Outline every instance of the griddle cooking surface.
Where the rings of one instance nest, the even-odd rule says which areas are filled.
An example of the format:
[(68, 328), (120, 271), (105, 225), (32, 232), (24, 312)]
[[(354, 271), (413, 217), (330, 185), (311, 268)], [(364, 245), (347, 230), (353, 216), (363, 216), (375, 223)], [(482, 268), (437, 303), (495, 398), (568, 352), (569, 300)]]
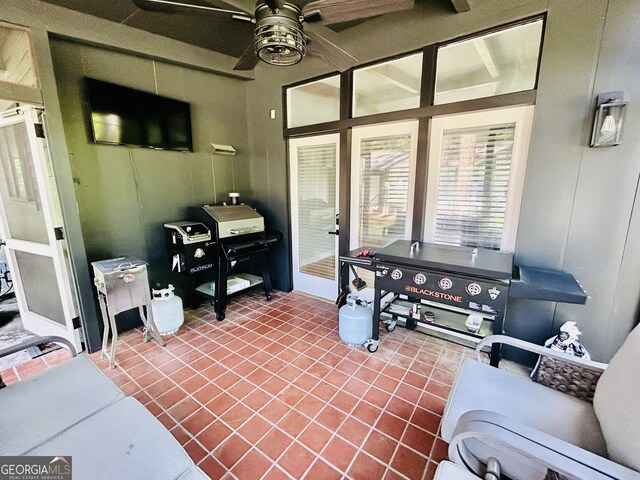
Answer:
[(411, 249), (412, 242), (405, 240), (399, 240), (378, 251), (375, 256), (377, 260), (418, 268), (426, 268), (452, 272), (456, 272), (500, 279), (510, 279), (512, 275), (513, 253), (495, 251), (481, 248), (477, 248), (477, 255), (473, 255), (473, 248), (442, 245), (423, 242), (417, 242), (417, 248)]

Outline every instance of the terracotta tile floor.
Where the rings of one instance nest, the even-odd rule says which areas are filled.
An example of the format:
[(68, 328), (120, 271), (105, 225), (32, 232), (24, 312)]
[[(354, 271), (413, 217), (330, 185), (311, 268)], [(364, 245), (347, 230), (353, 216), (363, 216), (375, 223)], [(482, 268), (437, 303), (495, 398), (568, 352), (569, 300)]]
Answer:
[[(447, 456), (447, 445), (438, 435), (442, 412), (453, 381), (463, 359), (473, 354), (473, 350), (400, 328), (389, 334), (382, 328), (380, 349), (373, 354), (346, 346), (339, 339), (336, 306), (296, 293), (276, 293), (270, 303), (257, 293), (240, 296), (229, 305), (225, 321), (217, 322), (211, 306), (185, 312), (185, 324), (177, 334), (166, 337), (166, 349), (154, 343), (143, 343), (139, 330), (122, 334), (116, 357), (120, 367), (110, 371), (97, 353), (90, 356), (125, 393), (138, 399), (168, 428), (202, 470), (212, 478), (265, 479), (305, 478), (310, 479), (431, 479), (437, 463)], [(9, 384), (44, 367), (35, 365), (16, 368), (13, 377), (2, 375)]]

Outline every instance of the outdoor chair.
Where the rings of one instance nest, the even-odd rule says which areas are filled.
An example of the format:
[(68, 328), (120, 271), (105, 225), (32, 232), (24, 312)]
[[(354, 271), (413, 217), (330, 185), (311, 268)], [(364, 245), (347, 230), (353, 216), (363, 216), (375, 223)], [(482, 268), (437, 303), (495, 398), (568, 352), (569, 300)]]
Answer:
[[(640, 412), (638, 408), (640, 397), (640, 327), (636, 327), (608, 365), (584, 360), (506, 336), (499, 335), (487, 337), (477, 345), (476, 358), (466, 360), (456, 380), (446, 406), (441, 429), (442, 438), (449, 443), (449, 459), (480, 477), (485, 477), (487, 462), (495, 460), (502, 475), (514, 479), (640, 479)], [(492, 367), (480, 361), (481, 349), (496, 343), (508, 344), (544, 356), (543, 366), (554, 365), (548, 384), (556, 388), (539, 384), (525, 377)], [(595, 386), (589, 385), (585, 379), (593, 379)]]

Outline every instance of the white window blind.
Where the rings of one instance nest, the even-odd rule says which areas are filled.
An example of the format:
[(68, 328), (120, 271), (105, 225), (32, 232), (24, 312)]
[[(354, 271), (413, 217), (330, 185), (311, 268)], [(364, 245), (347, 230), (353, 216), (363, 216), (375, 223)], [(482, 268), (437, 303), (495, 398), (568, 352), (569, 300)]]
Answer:
[(466, 128), (443, 130), (435, 214), (435, 226), (433, 240), (437, 243), (483, 247), (500, 250), (509, 198), (516, 123), (507, 123)]
[(303, 273), (331, 280), (336, 279), (335, 264), (335, 237), (327, 233), (335, 229), (336, 199), (336, 169), (337, 147), (335, 143), (303, 146), (297, 148), (297, 170), (298, 190), (297, 188), (299, 243), (299, 269)]
[(3, 189), (9, 198), (20, 200), (34, 204), (39, 208), (37, 204), (37, 182), (35, 174), (32, 164), (28, 160), (31, 156), (31, 149), (28, 138), (27, 130), (23, 123), (14, 125), (7, 126), (0, 129), (0, 165), (2, 172)]
[(404, 239), (408, 221), (409, 193), (411, 154), (411, 134), (394, 135), (362, 139), (360, 144), (359, 213), (358, 244), (376, 247), (383, 247), (398, 239)]

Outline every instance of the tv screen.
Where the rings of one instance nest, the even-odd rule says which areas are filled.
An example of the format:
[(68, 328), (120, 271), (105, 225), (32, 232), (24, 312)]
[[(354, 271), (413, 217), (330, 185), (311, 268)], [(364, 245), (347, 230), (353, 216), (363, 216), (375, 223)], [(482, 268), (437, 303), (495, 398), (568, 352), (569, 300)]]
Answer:
[(124, 145), (182, 151), (193, 151), (190, 112), (190, 107), (188, 103), (93, 79), (86, 78), (86, 83), (93, 141), (97, 143), (117, 145)]

